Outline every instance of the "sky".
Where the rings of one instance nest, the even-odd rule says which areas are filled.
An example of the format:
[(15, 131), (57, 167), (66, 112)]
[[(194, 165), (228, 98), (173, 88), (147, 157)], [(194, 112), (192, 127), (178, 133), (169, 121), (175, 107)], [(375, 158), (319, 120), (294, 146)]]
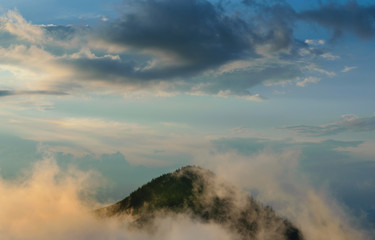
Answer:
[[(80, 193), (77, 199), (94, 201), (100, 205), (118, 201), (151, 179), (186, 165), (197, 165), (211, 169), (251, 193), (259, 200), (274, 207), (278, 212), (295, 221), (302, 221), (298, 213), (299, 200), (324, 205), (326, 219), (340, 226), (346, 223), (370, 238), (375, 228), (375, 94), (374, 70), (375, 56), (375, 4), (369, 0), (346, 1), (248, 0), (77, 0), (73, 1), (43, 0), (0, 0), (0, 191), (9, 196), (1, 199), (4, 204), (25, 193), (35, 192), (33, 183), (38, 182), (37, 174), (51, 174), (57, 183), (44, 189), (73, 189)], [(69, 176), (73, 184), (59, 184), (59, 176)], [(88, 174), (94, 176), (87, 181), (79, 180)], [(78, 179), (71, 169), (80, 174)], [(346, 239), (338, 234), (336, 239)]]

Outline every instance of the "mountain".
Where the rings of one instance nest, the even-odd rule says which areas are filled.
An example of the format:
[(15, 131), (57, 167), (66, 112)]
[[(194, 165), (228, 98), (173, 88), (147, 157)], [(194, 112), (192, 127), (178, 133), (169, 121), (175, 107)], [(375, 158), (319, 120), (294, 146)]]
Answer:
[(218, 179), (212, 172), (199, 167), (189, 166), (180, 169), (172, 173), (165, 174), (153, 180), (139, 188), (124, 199), (110, 206), (99, 209), (96, 212), (102, 217), (113, 217), (130, 216), (133, 220), (133, 226), (140, 228), (149, 226), (158, 214), (186, 214), (195, 220), (205, 223), (213, 222), (219, 224), (240, 236), (240, 239), (247, 240), (254, 239), (299, 240), (303, 239), (301, 232), (289, 221), (275, 214), (272, 208), (260, 204), (250, 196), (239, 189)]

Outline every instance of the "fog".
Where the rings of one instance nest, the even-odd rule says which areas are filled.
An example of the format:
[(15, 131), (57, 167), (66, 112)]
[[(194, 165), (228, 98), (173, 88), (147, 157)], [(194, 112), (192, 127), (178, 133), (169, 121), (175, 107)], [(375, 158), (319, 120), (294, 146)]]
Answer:
[[(52, 156), (46, 156), (25, 173), (23, 177), (12, 181), (0, 179), (0, 239), (8, 240), (81, 239), (151, 239), (155, 240), (182, 239), (238, 239), (237, 235), (215, 223), (202, 223), (192, 219), (186, 215), (160, 214), (149, 229), (139, 230), (129, 226), (129, 218), (118, 218), (100, 219), (91, 211), (101, 206), (92, 197), (96, 187), (103, 181), (96, 172), (82, 172), (72, 167), (67, 171), (61, 171)], [(313, 189), (306, 179), (297, 172), (299, 152), (286, 152), (279, 154), (266, 151), (250, 157), (245, 157), (232, 153), (205, 156), (202, 160), (197, 159), (197, 164), (207, 167), (215, 171), (221, 180), (211, 184), (210, 191), (206, 194), (227, 194), (229, 185), (223, 184), (226, 180), (245, 190), (255, 192), (256, 199), (263, 203), (272, 205), (278, 214), (291, 220), (297, 227), (301, 229), (305, 239), (317, 240), (322, 239), (338, 240), (355, 239), (369, 239), (365, 232), (355, 229), (355, 219), (350, 218), (339, 204), (333, 200), (326, 191)], [(277, 239), (277, 235), (271, 232), (260, 232), (257, 239)], [(240, 194), (233, 194), (239, 205), (244, 197)]]
[(72, 169), (67, 172), (61, 172), (53, 158), (46, 158), (36, 164), (31, 172), (21, 179), (11, 182), (0, 179), (0, 239), (9, 240), (41, 240), (54, 239), (58, 240), (73, 239), (160, 239), (189, 239), (193, 238), (204, 239), (218, 239), (223, 240), (234, 239), (229, 232), (225, 231), (215, 224), (201, 224), (183, 215), (163, 215), (156, 219), (157, 228), (152, 231), (141, 231), (129, 229), (127, 219), (100, 219), (91, 211), (99, 206), (94, 200), (89, 197), (90, 193), (97, 185), (98, 176), (93, 172), (87, 173)]
[(307, 178), (298, 171), (300, 152), (295, 150), (276, 153), (270, 150), (265, 150), (251, 156), (245, 156), (237, 154), (236, 152), (215, 154), (203, 158), (196, 163), (211, 169), (219, 176), (229, 182), (250, 192), (254, 193), (256, 199), (264, 204), (272, 206), (278, 214), (285, 217), (293, 222), (302, 232), (305, 238), (313, 240), (322, 239), (339, 240), (362, 239), (370, 239), (370, 234), (360, 229), (358, 221), (347, 213), (345, 206), (341, 205), (332, 197), (327, 189), (315, 189), (309, 182)]

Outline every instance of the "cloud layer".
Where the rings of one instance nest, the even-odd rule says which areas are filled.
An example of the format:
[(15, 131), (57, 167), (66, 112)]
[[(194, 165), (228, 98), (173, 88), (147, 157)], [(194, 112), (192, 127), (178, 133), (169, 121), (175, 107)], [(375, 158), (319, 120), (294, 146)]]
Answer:
[(6, 181), (0, 178), (0, 202), (2, 209), (0, 216), (0, 239), (27, 240), (45, 240), (53, 238), (58, 240), (75, 239), (124, 239), (128, 240), (147, 239), (157, 240), (166, 239), (189, 239), (193, 238), (202, 239), (216, 239), (225, 240), (234, 239), (232, 234), (215, 224), (203, 224), (195, 221), (185, 216), (163, 216), (158, 218), (158, 228), (154, 231), (138, 231), (128, 228), (129, 221), (125, 219), (100, 219), (91, 211), (100, 205), (88, 197), (92, 187), (101, 179), (94, 173), (85, 173), (77, 170), (61, 171), (56, 164), (53, 158), (48, 157), (37, 163), (24, 179), (14, 182)]
[(311, 239), (324, 239), (328, 238), (337, 240), (362, 239), (366, 239), (370, 236), (360, 230), (355, 229), (352, 218), (344, 212), (342, 206), (332, 199), (328, 191), (318, 190), (313, 187), (306, 178), (298, 174), (299, 163), (299, 152), (294, 150), (285, 151), (276, 153), (269, 150), (264, 151), (248, 156), (240, 155), (234, 152), (227, 152), (223, 154), (219, 154), (209, 157), (202, 158), (198, 162), (215, 170), (219, 176), (251, 192), (255, 193), (256, 199), (264, 203), (269, 204), (275, 208), (278, 213), (293, 221), (302, 232), (307, 240)]
[(37, 91), (19, 91), (4, 90), (0, 90), (0, 97), (12, 96), (21, 95), (58, 95), (56, 96), (68, 95), (67, 93), (56, 91), (41, 90)]
[[(70, 168), (66, 171), (62, 171), (56, 164), (55, 160), (47, 153), (44, 160), (37, 162), (32, 170), (29, 170), (25, 176), (17, 181), (12, 181), (0, 179), (0, 203), (4, 207), (0, 219), (0, 236), (4, 239), (42, 240), (51, 238), (58, 239), (130, 239), (134, 240), (141, 239), (218, 239), (222, 240), (236, 239), (236, 236), (216, 224), (210, 223), (203, 224), (183, 215), (161, 215), (155, 220), (156, 228), (144, 232), (129, 228), (127, 218), (102, 220), (92, 215), (91, 209), (95, 209), (98, 205), (90, 197), (93, 190), (97, 184), (101, 184), (101, 177), (93, 172), (83, 172)], [(245, 189), (257, 191), (257, 199), (275, 207), (278, 213), (292, 220), (301, 228), (306, 239), (324, 239), (328, 236), (334, 240), (357, 239), (367, 239), (365, 234), (352, 228), (348, 217), (335, 202), (331, 200), (322, 192), (316, 191), (304, 179), (299, 177), (296, 171), (298, 164), (298, 152), (291, 151), (280, 154), (265, 151), (259, 154), (247, 157), (232, 153), (218, 154), (208, 158), (203, 156), (201, 163), (216, 170), (220, 178), (228, 180)], [(208, 191), (213, 191), (220, 195), (224, 185), (220, 182)]]
[(292, 130), (302, 134), (306, 134), (314, 136), (325, 136), (337, 134), (347, 132), (366, 132), (375, 130), (375, 117), (367, 117), (361, 118), (357, 116), (353, 115), (343, 115), (341, 120), (331, 123), (318, 126), (299, 125), (289, 126), (284, 127), (284, 129)]
[(295, 23), (300, 21), (318, 24), (327, 29), (333, 29), (334, 37), (346, 32), (356, 34), (364, 39), (373, 38), (374, 6), (362, 6), (355, 2), (349, 2), (345, 4), (323, 4), (318, 8), (298, 12), (284, 2), (274, 2), (244, 1), (246, 12), (241, 5), (210, 2), (206, 0), (157, 0), (125, 1), (120, 9), (118, 17), (93, 26), (75, 26), (35, 25), (23, 18), (21, 14), (13, 10), (1, 16), (0, 69), (10, 73), (8, 84), (3, 84), (3, 91), (20, 91), (20, 86), (15, 82), (23, 82), (23, 91), (67, 92), (82, 91), (103, 91), (120, 94), (140, 92), (147, 92), (160, 95), (168, 95), (182, 93), (197, 95), (236, 96), (251, 100), (266, 99), (251, 92), (254, 86), (262, 84), (268, 86), (297, 82), (297, 86), (305, 86), (309, 83), (316, 83), (321, 79), (335, 76), (334, 72), (323, 69), (318, 65), (317, 59), (332, 61), (340, 58), (327, 51), (324, 40), (310, 39), (296, 39), (294, 32)]

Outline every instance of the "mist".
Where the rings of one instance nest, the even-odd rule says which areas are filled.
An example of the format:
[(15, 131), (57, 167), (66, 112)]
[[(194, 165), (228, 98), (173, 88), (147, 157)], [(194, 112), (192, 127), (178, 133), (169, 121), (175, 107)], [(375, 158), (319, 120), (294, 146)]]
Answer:
[(370, 234), (361, 228), (358, 219), (350, 215), (345, 206), (339, 204), (330, 194), (329, 189), (316, 189), (309, 181), (307, 177), (298, 170), (299, 166), (300, 152), (296, 150), (287, 150), (283, 152), (276, 152), (268, 149), (249, 156), (244, 156), (234, 152), (215, 154), (197, 160), (197, 164), (204, 166), (213, 170), (221, 178), (253, 194), (257, 200), (264, 204), (272, 206), (278, 214), (292, 221), (302, 232), (305, 238), (313, 240), (320, 239), (342, 240), (359, 239), (371, 239)]
[(183, 215), (160, 215), (155, 221), (157, 228), (151, 231), (147, 230), (142, 231), (129, 228), (129, 221), (125, 218), (101, 219), (92, 212), (101, 205), (89, 196), (98, 184), (99, 175), (94, 172), (83, 172), (73, 168), (65, 172), (60, 169), (53, 158), (46, 158), (36, 163), (31, 172), (25, 172), (24, 177), (17, 180), (11, 181), (0, 179), (0, 238), (6, 240), (40, 240), (55, 239), (59, 240), (72, 239), (130, 239), (134, 240), (141, 239), (165, 240), (170, 239), (189, 239), (193, 238), (204, 239), (216, 239), (225, 240), (234, 239), (231, 234), (216, 224), (202, 224)]
[[(96, 187), (100, 186), (102, 180), (99, 174), (95, 172), (83, 172), (72, 167), (64, 171), (59, 168), (53, 156), (47, 156), (42, 160), (36, 163), (34, 167), (17, 180), (0, 180), (0, 239), (9, 240), (82, 239), (150, 239), (154, 240), (183, 239), (217, 239), (221, 240), (240, 239), (237, 235), (226, 228), (212, 222), (204, 223), (192, 218), (185, 214), (175, 214), (161, 213), (153, 221), (149, 228), (139, 229), (131, 226), (131, 219), (126, 217), (103, 219), (94, 214), (93, 210), (103, 206), (92, 197)], [(299, 153), (295, 151), (287, 151), (281, 154), (265, 151), (249, 157), (241, 156), (235, 153), (218, 154), (196, 160), (198, 164), (216, 171), (219, 180), (210, 183), (210, 190), (206, 194), (228, 195), (228, 185), (222, 183), (229, 182), (238, 187), (254, 193), (257, 200), (274, 208), (277, 214), (287, 218), (302, 231), (304, 238), (313, 240), (320, 239), (342, 240), (351, 239), (370, 239), (369, 235), (353, 227), (354, 220), (345, 212), (344, 208), (337, 203), (325, 191), (314, 189), (303, 176), (299, 175), (297, 171)], [(276, 232), (260, 232), (256, 239), (277, 239)], [(239, 205), (243, 204), (244, 196), (233, 191), (229, 190)]]

